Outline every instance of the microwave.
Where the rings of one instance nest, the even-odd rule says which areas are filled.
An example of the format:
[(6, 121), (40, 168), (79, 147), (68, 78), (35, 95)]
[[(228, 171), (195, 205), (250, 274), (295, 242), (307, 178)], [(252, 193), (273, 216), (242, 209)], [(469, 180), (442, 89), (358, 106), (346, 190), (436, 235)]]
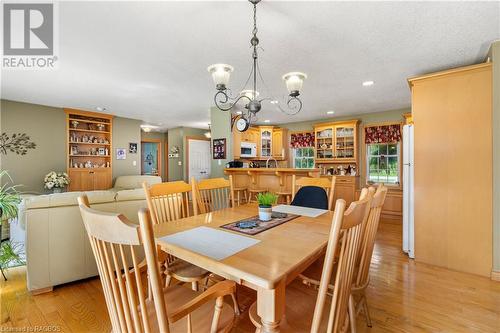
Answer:
[(248, 142), (241, 142), (240, 151), (240, 157), (243, 158), (247, 158), (256, 157), (257, 155), (257, 147), (256, 143)]

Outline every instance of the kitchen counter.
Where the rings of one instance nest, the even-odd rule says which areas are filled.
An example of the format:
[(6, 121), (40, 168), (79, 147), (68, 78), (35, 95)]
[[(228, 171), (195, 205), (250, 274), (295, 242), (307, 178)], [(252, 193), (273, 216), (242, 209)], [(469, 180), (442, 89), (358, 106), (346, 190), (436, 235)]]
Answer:
[(249, 189), (263, 189), (272, 192), (287, 192), (291, 194), (292, 190), (292, 176), (295, 175), (298, 177), (319, 177), (320, 173), (320, 168), (310, 169), (280, 168), (226, 168), (224, 171), (226, 175), (230, 175), (232, 176), (235, 187), (245, 187)]
[(319, 175), (320, 169), (318, 168), (307, 169), (287, 168), (226, 168), (224, 169), (225, 173), (229, 174), (233, 172), (253, 172), (266, 173), (283, 172), (299, 174), (312, 173), (316, 174), (316, 172), (318, 177)]

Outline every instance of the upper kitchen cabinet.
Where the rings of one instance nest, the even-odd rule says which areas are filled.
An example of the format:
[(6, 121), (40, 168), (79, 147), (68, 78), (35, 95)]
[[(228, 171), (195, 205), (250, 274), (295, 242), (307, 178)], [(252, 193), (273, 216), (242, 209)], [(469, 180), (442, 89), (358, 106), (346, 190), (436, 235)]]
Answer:
[(354, 120), (350, 121), (336, 122), (314, 125), (315, 135), (316, 161), (321, 162), (357, 163), (357, 154), (358, 120)]
[(286, 158), (287, 144), (288, 141), (287, 130), (282, 128), (273, 128), (272, 135), (272, 156), (277, 159), (284, 159)]
[(272, 147), (273, 127), (264, 126), (260, 126), (260, 157), (267, 158), (272, 156)]

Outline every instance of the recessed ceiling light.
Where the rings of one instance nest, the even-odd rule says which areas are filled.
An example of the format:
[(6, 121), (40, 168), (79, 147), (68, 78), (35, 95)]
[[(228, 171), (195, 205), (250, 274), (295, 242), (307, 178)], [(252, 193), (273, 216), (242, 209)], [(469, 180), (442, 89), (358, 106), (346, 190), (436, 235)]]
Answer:
[(361, 84), (364, 86), (372, 86), (374, 83), (374, 81), (365, 81)]
[(326, 112), (326, 113), (330, 115), (335, 113), (335, 111), (331, 110)]
[(237, 111), (236, 114), (241, 115), (242, 113), (242, 111)]
[(271, 100), (270, 103), (273, 104), (278, 104), (278, 101), (276, 100)]
[(265, 121), (264, 119), (264, 123), (270, 123), (270, 120), (266, 119)]
[(106, 111), (106, 108), (105, 107), (97, 106), (95, 109), (100, 112)]

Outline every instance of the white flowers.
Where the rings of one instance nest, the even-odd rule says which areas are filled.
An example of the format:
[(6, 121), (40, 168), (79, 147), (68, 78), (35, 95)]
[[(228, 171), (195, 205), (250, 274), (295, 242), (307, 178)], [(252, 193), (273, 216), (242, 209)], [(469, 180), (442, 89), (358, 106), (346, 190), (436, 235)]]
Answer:
[(46, 188), (50, 190), (50, 189), (55, 188), (63, 188), (69, 184), (70, 180), (68, 174), (64, 172), (60, 172), (56, 173), (55, 171), (52, 171), (46, 175), (44, 179), (45, 187)]

